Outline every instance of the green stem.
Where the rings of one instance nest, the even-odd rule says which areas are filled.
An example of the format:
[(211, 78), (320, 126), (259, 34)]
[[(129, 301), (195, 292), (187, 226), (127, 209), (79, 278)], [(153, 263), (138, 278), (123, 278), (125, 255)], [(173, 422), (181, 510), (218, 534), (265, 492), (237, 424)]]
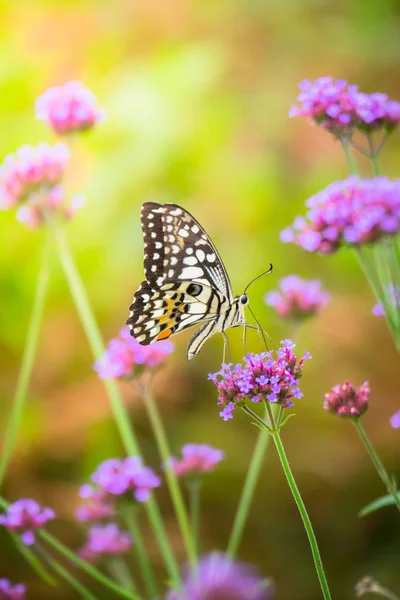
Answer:
[[(72, 295), (94, 357), (98, 359), (104, 351), (104, 346), (102, 338), (84, 287), (69, 248), (68, 242), (63, 230), (52, 227), (63, 269)], [(140, 455), (140, 450), (133, 429), (130, 425), (128, 414), (125, 407), (116, 381), (112, 379), (103, 379), (109, 397), (116, 424), (126, 451), (130, 455)], [(159, 509), (153, 497), (145, 503), (145, 508), (158, 542), (170, 578), (173, 584), (178, 586), (180, 581), (179, 569), (174, 555), (166, 534), (165, 529)]]
[(181, 490), (177, 478), (169, 461), (171, 455), (163, 423), (159, 413), (157, 405), (153, 397), (150, 382), (145, 388), (143, 394), (144, 402), (149, 418), (158, 449), (160, 457), (164, 466), (167, 483), (176, 515), (190, 564), (195, 565), (196, 559), (195, 544)]
[(345, 141), (346, 140), (341, 139), (341, 144), (345, 154), (350, 170), (353, 174), (359, 175), (359, 170), (356, 163), (353, 155), (351, 149), (349, 142)]
[(193, 532), (195, 553), (197, 559), (199, 554), (200, 538), (200, 500), (202, 483), (201, 479), (192, 479), (187, 482), (187, 487), (189, 495), (190, 516), (192, 532)]
[(138, 561), (146, 588), (149, 599), (153, 599), (158, 597), (158, 591), (153, 570), (147, 555), (140, 529), (138, 525), (136, 516), (134, 513), (135, 508), (123, 508), (123, 516), (124, 518), (132, 538)]
[(287, 481), (296, 503), (302, 519), (309, 541), (313, 557), (316, 570), (320, 584), (324, 599), (326, 600), (330, 600), (331, 596), (323, 567), (321, 558), (315, 534), (313, 530), (312, 525), (301, 496), (293, 475), (280, 437), (279, 432), (273, 432), (272, 435)]
[(53, 536), (43, 530), (39, 530), (38, 536), (60, 554), (76, 565), (101, 584), (118, 595), (131, 600), (142, 600), (135, 592), (125, 590), (111, 579), (102, 574), (98, 569), (82, 559)]
[(262, 464), (270, 439), (269, 432), (265, 430), (260, 430), (258, 437), (253, 453), (236, 512), (228, 544), (227, 549), (227, 553), (233, 558), (236, 553), (242, 537), (244, 529), (249, 513), (256, 486), (260, 475)]
[(363, 427), (359, 418), (351, 419), (372, 461), (378, 474), (385, 486), (388, 492), (392, 496), (396, 506), (400, 512), (400, 498), (396, 492), (396, 488), (385, 468), (382, 462), (378, 456)]
[(373, 170), (373, 172), (375, 176), (379, 176), (380, 174), (380, 170), (379, 159), (378, 155), (371, 155), (370, 158), (372, 164)]
[(37, 283), (32, 312), (29, 324), (27, 337), (19, 376), (4, 443), (2, 454), (0, 460), (0, 488), (2, 486), (14, 448), (23, 413), (26, 398), (37, 349), (40, 329), (48, 287), (50, 267), (51, 251), (51, 238), (47, 231), (46, 236)]
[[(32, 568), (48, 585), (53, 586), (57, 586), (57, 581), (52, 574), (51, 575), (43, 565), (38, 557), (34, 553), (31, 548), (25, 545), (20, 538), (15, 532), (9, 531), (10, 536), (19, 551)], [(0, 504), (2, 508), (6, 509), (8, 505), (3, 499), (0, 499)]]
[(113, 557), (108, 559), (107, 565), (111, 574), (120, 585), (124, 588), (137, 592), (137, 590), (131, 574), (125, 561), (122, 557)]
[(268, 425), (253, 411), (245, 405), (241, 407), (244, 412), (245, 412), (260, 425), (262, 429), (269, 429)]

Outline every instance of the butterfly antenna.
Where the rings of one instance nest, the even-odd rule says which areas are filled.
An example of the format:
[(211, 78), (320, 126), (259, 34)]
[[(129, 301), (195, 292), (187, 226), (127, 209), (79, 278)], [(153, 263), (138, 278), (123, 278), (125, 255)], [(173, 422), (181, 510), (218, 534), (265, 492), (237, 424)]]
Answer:
[(267, 340), (266, 335), (260, 323), (256, 317), (255, 314), (249, 305), (248, 304), (248, 308), (255, 321), (257, 325), (258, 332), (261, 333), (267, 352), (269, 350)]
[(261, 274), (251, 281), (250, 282), (246, 287), (244, 291), (244, 295), (245, 294), (247, 290), (253, 283), (267, 275), (271, 274), (273, 270), (273, 266), (271, 262), (270, 264), (269, 269)]

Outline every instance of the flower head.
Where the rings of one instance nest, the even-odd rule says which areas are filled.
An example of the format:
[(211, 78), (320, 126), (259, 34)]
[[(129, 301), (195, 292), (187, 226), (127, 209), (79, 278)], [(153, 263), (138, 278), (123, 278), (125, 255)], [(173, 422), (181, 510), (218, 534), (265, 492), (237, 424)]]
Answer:
[(107, 378), (134, 377), (144, 367), (153, 368), (162, 364), (167, 356), (173, 351), (174, 347), (173, 343), (168, 340), (159, 341), (147, 346), (143, 346), (134, 338), (130, 335), (129, 328), (126, 327), (121, 330), (118, 338), (115, 338), (110, 341), (107, 348), (101, 357), (94, 365), (94, 369), (102, 379)]
[(115, 523), (111, 523), (101, 526), (94, 526), (89, 529), (87, 541), (82, 548), (78, 552), (81, 557), (90, 562), (105, 556), (118, 556), (128, 551), (132, 544), (132, 539), (128, 532), (124, 531), (120, 531), (119, 527)]
[(265, 297), (265, 301), (267, 305), (274, 307), (278, 315), (284, 319), (296, 320), (315, 315), (329, 300), (329, 294), (321, 289), (321, 282), (317, 280), (304, 280), (295, 275), (290, 275), (280, 280), (279, 285), (279, 291), (271, 291)]
[(275, 359), (272, 351), (262, 353), (257, 355), (249, 354), (244, 359), (245, 364), (224, 364), (219, 372), (209, 375), (209, 379), (214, 382), (218, 390), (218, 405), (221, 409), (220, 416), (225, 420), (232, 418), (232, 410), (238, 406), (243, 406), (247, 400), (254, 402), (268, 401), (286, 407), (293, 406), (293, 399), (302, 397), (299, 384), (302, 374), (304, 361), (312, 357), (307, 352), (299, 361), (292, 351), (295, 346), (291, 340), (284, 340), (276, 353)]
[(63, 85), (50, 88), (39, 97), (36, 102), (36, 115), (38, 119), (46, 122), (57, 134), (62, 135), (74, 132), (92, 129), (94, 125), (103, 120), (105, 115), (104, 111), (99, 108), (96, 98), (92, 91), (85, 87), (81, 82), (75, 81), (70, 81)]
[(14, 531), (21, 535), (22, 541), (27, 545), (32, 545), (35, 541), (34, 531), (42, 527), (48, 521), (55, 518), (55, 514), (53, 510), (49, 508), (40, 506), (36, 501), (29, 499), (21, 499), (8, 506), (7, 511), (5, 515), (0, 515), (0, 525), (2, 525), (11, 531)]
[(283, 231), (280, 238), (284, 242), (292, 242), (303, 247), (307, 251), (316, 251), (326, 254), (333, 253), (341, 247), (347, 245), (353, 245), (358, 246), (374, 242), (385, 236), (398, 233), (400, 229), (400, 180), (390, 180), (384, 177), (362, 180), (355, 176), (351, 176), (345, 180), (332, 183), (326, 188), (307, 200), (306, 205), (309, 209), (306, 220), (299, 217), (294, 221), (293, 226)]
[(370, 393), (370, 388), (368, 382), (364, 382), (358, 389), (348, 382), (343, 383), (345, 384), (334, 386), (329, 393), (325, 394), (323, 408), (328, 411), (341, 417), (355, 418), (360, 416), (365, 413), (368, 407), (368, 401)]
[(93, 482), (104, 492), (116, 496), (120, 496), (129, 492), (133, 493), (135, 499), (139, 502), (145, 502), (150, 496), (152, 489), (161, 486), (161, 481), (151, 468), (143, 465), (140, 457), (136, 456), (132, 456), (124, 459), (108, 459), (99, 465), (91, 478)]
[(31, 194), (28, 201), (21, 205), (18, 209), (16, 214), (17, 220), (30, 229), (35, 229), (46, 222), (46, 217), (53, 215), (60, 217), (67, 220), (71, 219), (80, 208), (84, 205), (85, 201), (83, 195), (79, 194), (75, 195), (69, 200), (66, 199), (64, 189), (59, 184), (48, 190)]
[(2, 578), (4, 579), (0, 579), (0, 600), (25, 600), (26, 585), (20, 584), (12, 585), (9, 580)]
[(217, 464), (223, 459), (224, 455), (222, 450), (213, 448), (205, 444), (187, 444), (182, 447), (182, 460), (175, 457), (170, 457), (170, 463), (177, 477), (197, 474), (212, 471)]
[(102, 489), (96, 489), (92, 486), (87, 484), (81, 487), (79, 494), (81, 498), (85, 500), (85, 502), (76, 508), (75, 515), (79, 521), (88, 522), (98, 521), (115, 517), (115, 510), (112, 496)]
[(32, 194), (43, 193), (48, 193), (51, 188), (59, 183), (63, 175), (69, 159), (69, 150), (61, 141), (53, 146), (43, 142), (35, 147), (27, 145), (20, 147), (15, 154), (8, 154), (0, 168), (0, 209), (8, 209), (20, 203), (29, 199)]
[(299, 85), (300, 93), (297, 98), (298, 105), (293, 105), (289, 112), (290, 117), (297, 116), (308, 117), (317, 124), (339, 136), (353, 129), (357, 128), (368, 133), (378, 129), (392, 130), (400, 120), (400, 103), (389, 99), (386, 94), (378, 93), (367, 94), (359, 92), (357, 85), (349, 85), (345, 79), (335, 80), (331, 77), (320, 77), (314, 81), (306, 80), (301, 81)]
[(400, 428), (400, 410), (399, 410), (390, 417), (390, 424), (392, 428)]
[(197, 572), (187, 568), (184, 572), (183, 583), (179, 591), (170, 591), (167, 596), (167, 600), (267, 600), (272, 597), (273, 587), (269, 581), (261, 579), (252, 565), (233, 561), (222, 553), (215, 552), (204, 556), (200, 559)]

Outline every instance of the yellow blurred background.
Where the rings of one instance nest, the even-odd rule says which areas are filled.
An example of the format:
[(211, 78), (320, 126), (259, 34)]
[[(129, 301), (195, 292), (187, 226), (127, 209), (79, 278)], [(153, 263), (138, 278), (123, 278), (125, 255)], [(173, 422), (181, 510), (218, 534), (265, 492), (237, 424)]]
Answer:
[[(209, 232), (225, 261), (236, 294), (272, 261), (275, 272), (250, 288), (251, 306), (275, 341), (288, 336), (287, 328), (263, 302), (264, 295), (287, 273), (321, 279), (333, 297), (320, 316), (306, 323), (297, 334), (298, 349), (308, 349), (314, 358), (306, 366), (302, 384), (304, 395), (283, 433), (291, 463), (314, 524), (334, 599), (353, 599), (353, 585), (367, 573), (399, 592), (400, 524), (395, 509), (390, 506), (360, 521), (357, 511), (385, 491), (350, 424), (322, 411), (322, 394), (347, 379), (357, 385), (369, 379), (373, 392), (365, 426), (390, 472), (398, 472), (399, 433), (389, 428), (388, 417), (399, 408), (398, 356), (383, 320), (370, 315), (374, 300), (351, 251), (325, 258), (310, 254), (295, 246), (280, 244), (279, 233), (303, 210), (304, 199), (332, 181), (349, 174), (339, 145), (328, 134), (302, 120), (287, 118), (301, 79), (329, 75), (358, 84), (364, 92), (383, 91), (399, 101), (400, 4), (395, 0), (345, 2), (278, 0), (91, 0), (13, 0), (0, 3), (0, 159), (23, 144), (53, 139), (50, 131), (34, 118), (34, 101), (47, 87), (77, 78), (94, 91), (108, 118), (92, 134), (76, 139), (67, 179), (68, 191), (85, 193), (88, 203), (67, 228), (71, 246), (106, 341), (123, 326), (134, 291), (142, 278), (142, 244), (139, 213), (143, 201), (175, 202), (189, 209)], [(74, 549), (83, 542), (82, 527), (72, 523), (78, 488), (102, 459), (123, 454), (104, 389), (92, 369), (92, 358), (58, 260), (54, 254), (49, 295), (26, 413), (5, 490), (6, 498), (31, 497), (56, 509), (60, 519), (49, 527)], [(225, 450), (227, 459), (207, 478), (203, 499), (202, 550), (224, 549), (255, 440), (255, 429), (242, 413), (226, 424), (218, 416), (215, 390), (206, 373), (220, 369), (222, 339), (214, 338), (190, 364), (184, 353), (190, 332), (176, 337), (176, 351), (157, 377), (156, 392), (172, 448), (176, 453), (184, 442), (205, 442)], [(304, 530), (272, 446), (265, 460), (263, 472), (239, 554), (276, 580), (278, 600), (318, 600), (321, 596)], [(1, 251), (0, 256), (0, 434), (4, 433), (16, 382), (31, 309), (44, 232), (24, 230), (11, 211), (0, 214)], [(67, 587), (53, 589), (40, 582), (10, 545), (7, 534), (0, 530), (0, 576), (28, 583), (30, 600), (76, 598)], [(158, 469), (157, 453), (141, 403), (126, 384), (120, 384), (147, 463)], [(182, 562), (185, 556), (166, 489), (157, 492), (173, 544)], [(399, 133), (392, 135), (381, 162), (386, 176), (399, 177), (400, 152)], [(234, 358), (241, 358), (240, 332), (231, 331)], [(149, 547), (162, 578), (162, 563), (149, 533)]]

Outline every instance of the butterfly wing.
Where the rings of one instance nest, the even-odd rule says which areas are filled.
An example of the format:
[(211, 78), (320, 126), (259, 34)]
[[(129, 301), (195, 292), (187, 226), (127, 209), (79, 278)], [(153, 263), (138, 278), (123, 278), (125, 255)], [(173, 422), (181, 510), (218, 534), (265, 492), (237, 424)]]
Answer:
[(229, 279), (221, 259), (214, 245), (198, 222), (185, 209), (173, 204), (160, 205), (156, 203), (145, 203), (142, 207), (142, 226), (145, 250), (144, 259), (145, 279), (136, 292), (130, 310), (130, 316), (127, 322), (134, 337), (143, 345), (167, 338), (174, 333), (201, 322), (214, 320), (231, 304), (233, 296)]

